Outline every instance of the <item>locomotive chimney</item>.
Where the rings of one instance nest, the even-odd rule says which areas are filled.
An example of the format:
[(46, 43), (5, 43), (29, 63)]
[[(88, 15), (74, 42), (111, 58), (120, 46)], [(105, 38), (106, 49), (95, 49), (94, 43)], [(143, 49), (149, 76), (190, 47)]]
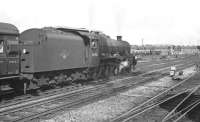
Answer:
[(122, 36), (117, 36), (117, 40), (120, 41), (122, 41)]

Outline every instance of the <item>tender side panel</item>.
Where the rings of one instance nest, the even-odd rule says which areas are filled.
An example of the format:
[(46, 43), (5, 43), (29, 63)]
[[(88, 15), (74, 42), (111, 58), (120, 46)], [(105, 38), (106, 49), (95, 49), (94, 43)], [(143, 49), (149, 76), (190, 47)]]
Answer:
[(47, 40), (43, 41), (39, 46), (35, 47), (34, 48), (34, 68), (35, 72), (47, 71), (58, 70), (68, 69), (77, 68), (86, 67), (86, 63), (85, 54), (86, 48), (81, 37), (75, 35), (70, 33), (66, 34), (52, 33), (48, 33), (47, 36)]
[[(88, 67), (87, 63), (86, 52), (89, 48), (85, 46), (83, 39), (78, 35), (71, 33), (67, 33), (55, 30), (37, 29), (31, 29), (22, 33), (20, 39), (22, 41), (23, 45), (21, 50), (23, 51), (21, 58), (22, 63), (21, 64), (21, 68), (22, 72), (27, 73), (51, 71), (68, 69)], [(87, 52), (90, 53), (90, 51)]]

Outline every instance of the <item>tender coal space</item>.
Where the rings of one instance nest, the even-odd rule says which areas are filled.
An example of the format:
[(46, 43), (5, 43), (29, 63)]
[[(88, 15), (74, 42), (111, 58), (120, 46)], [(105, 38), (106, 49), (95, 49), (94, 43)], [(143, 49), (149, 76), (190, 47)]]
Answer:
[[(160, 105), (160, 107), (170, 112), (175, 107), (190, 93), (184, 93), (180, 95), (168, 101), (167, 101)], [(186, 115), (187, 118), (195, 122), (200, 122), (200, 105), (197, 106)], [(196, 95), (192, 94), (181, 106), (179, 106), (176, 112), (177, 112), (185, 108), (193, 103), (198, 100), (200, 100), (200, 95)], [(165, 97), (168, 97), (173, 96), (173, 94), (170, 94)]]

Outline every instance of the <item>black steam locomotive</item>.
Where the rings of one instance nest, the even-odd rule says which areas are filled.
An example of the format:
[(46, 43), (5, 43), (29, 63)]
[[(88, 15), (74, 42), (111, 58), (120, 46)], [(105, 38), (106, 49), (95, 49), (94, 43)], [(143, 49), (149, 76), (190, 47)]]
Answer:
[(116, 75), (121, 72), (125, 71), (129, 72), (133, 69), (136, 64), (136, 60), (134, 60), (134, 56), (130, 55), (130, 46), (128, 42), (122, 40), (120, 35), (117, 38), (117, 40), (112, 39), (108, 36), (101, 32), (97, 31), (90, 31), (86, 29), (78, 29), (59, 27), (47, 27), (38, 29), (38, 28), (29, 29), (25, 31), (20, 34), (17, 28), (13, 25), (5, 23), (0, 23), (0, 81), (1, 85), (8, 85), (15, 89), (21, 89), (25, 90), (32, 89), (47, 85), (54, 84), (70, 83), (74, 81), (81, 80), (93, 79), (101, 77), (108, 77), (111, 75)]

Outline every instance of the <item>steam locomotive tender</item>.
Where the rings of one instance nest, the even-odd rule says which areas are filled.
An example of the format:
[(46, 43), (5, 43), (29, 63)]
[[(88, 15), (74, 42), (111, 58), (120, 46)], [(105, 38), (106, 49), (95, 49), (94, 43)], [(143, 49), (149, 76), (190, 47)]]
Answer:
[[(7, 62), (1, 63), (1, 67), (0, 71), (1, 81), (9, 84), (12, 88), (19, 89), (24, 89), (25, 92), (28, 89), (33, 89), (47, 85), (69, 83), (76, 81), (99, 78), (100, 77), (107, 77), (111, 74), (117, 74), (125, 69), (131, 70), (132, 62), (132, 57), (130, 53), (130, 47), (129, 43), (121, 40), (120, 35), (117, 40), (113, 40), (108, 36), (100, 32), (96, 31), (89, 31), (85, 29), (80, 29), (62, 28), (64, 27), (57, 28), (49, 27), (37, 29), (29, 29), (21, 33), (19, 39), (18, 38), (19, 34), (17, 28), (13, 26), (8, 24), (3, 24), (5, 25), (0, 27), (8, 26), (9, 28), (7, 33), (3, 33), (2, 29), (0, 29), (3, 36), (1, 36), (3, 41), (3, 52), (1, 55), (1, 60), (7, 60)], [(122, 68), (119, 67), (123, 62), (128, 62), (129, 65), (127, 65)], [(10, 79), (15, 76), (19, 79)], [(9, 80), (6, 78), (10, 77)]]

